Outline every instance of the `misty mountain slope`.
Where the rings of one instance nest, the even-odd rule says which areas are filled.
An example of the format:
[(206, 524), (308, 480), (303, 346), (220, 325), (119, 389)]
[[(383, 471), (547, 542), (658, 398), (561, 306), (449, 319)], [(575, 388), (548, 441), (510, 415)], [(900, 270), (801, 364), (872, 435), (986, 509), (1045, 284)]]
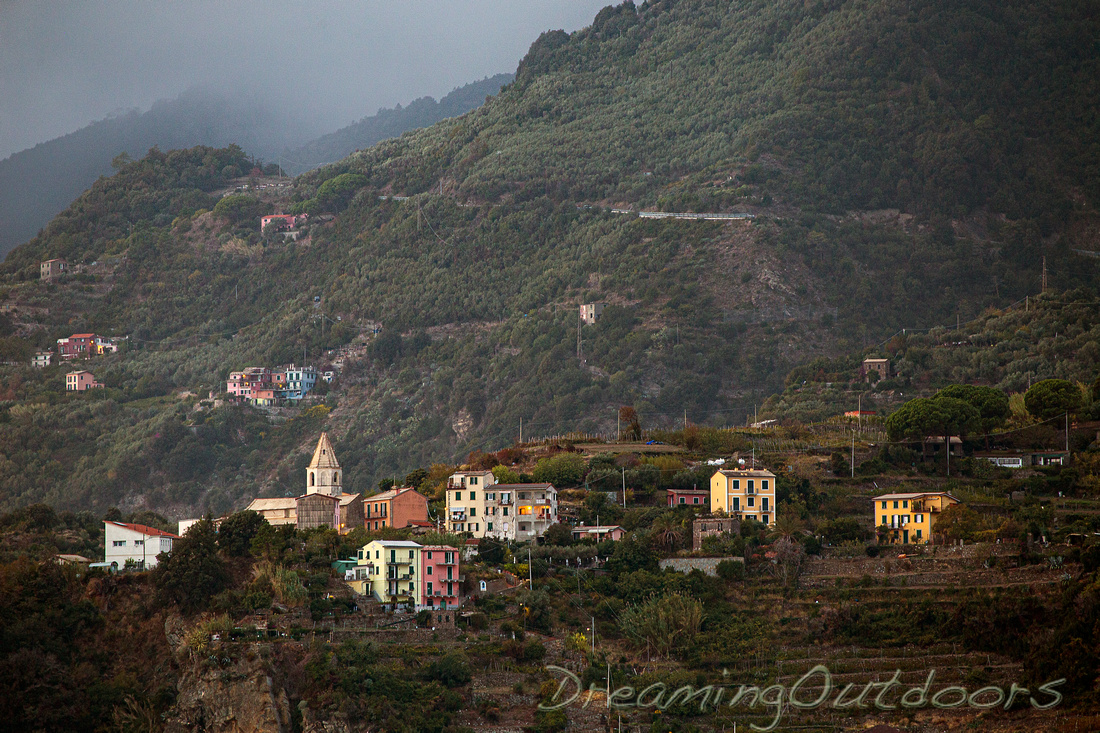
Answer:
[(148, 112), (133, 111), (93, 123), (75, 132), (13, 155), (0, 162), (0, 257), (27, 240), (92, 184), (99, 176), (112, 174), (111, 161), (123, 151), (138, 159), (155, 145), (165, 150), (203, 145), (220, 147), (235, 143), (246, 147), (252, 154), (268, 160), (274, 153), (309, 137), (313, 132), (289, 115), (270, 108), (261, 101), (230, 97), (201, 90), (192, 90), (173, 100), (157, 102)]
[[(893, 207), (918, 213), (956, 215), (985, 205), (1012, 218), (1063, 220), (1079, 197), (1094, 207), (1100, 194), (1100, 59), (1094, 42), (1098, 21), (1088, 4), (925, 1), (914, 5), (900, 2), (738, 3), (663, 0), (635, 9), (629, 4), (603, 10), (591, 27), (569, 36), (560, 32), (543, 34), (520, 65), (514, 86), (446, 141), (441, 129), (361, 160), (380, 182), (403, 149), (437, 155), (439, 174), (451, 172), (461, 181), (458, 194), (478, 198), (545, 193), (560, 197), (706, 209), (740, 203), (725, 178), (747, 162), (761, 164), (772, 195), (832, 212)], [(415, 193), (418, 182), (389, 177), (391, 183)]]
[(498, 74), (457, 88), (437, 101), (431, 97), (422, 97), (411, 102), (406, 106), (380, 110), (375, 114), (334, 132), (322, 136), (296, 149), (286, 151), (278, 157), (285, 170), (296, 174), (343, 158), (357, 150), (368, 148), (382, 140), (399, 136), (407, 131), (428, 126), (444, 119), (461, 115), (484, 104), (486, 97), (495, 95), (514, 78), (512, 74)]
[[(522, 418), (526, 436), (614, 429), (617, 407), (632, 403), (647, 427), (691, 421), (717, 425), (740, 422), (797, 364), (878, 344), (897, 330), (965, 318), (1037, 290), (1044, 256), (1051, 288), (1096, 287), (1098, 261), (1074, 254), (1094, 228), (1094, 188), (1096, 47), (1068, 41), (1096, 30), (1085, 6), (1009, 3), (743, 3), (683, 0), (606, 9), (583, 32), (544, 34), (520, 65), (515, 82), (479, 109), (388, 141), (300, 177), (282, 208), (315, 214), (307, 235), (295, 243), (261, 236), (247, 202), (209, 212), (219, 192), (205, 159), (235, 155), (232, 151), (194, 151), (149, 156), (98, 182), (41, 235), (11, 254), (0, 271), (11, 302), (50, 309), (41, 324), (0, 347), (37, 346), (80, 329), (131, 335), (130, 350), (95, 367), (109, 389), (92, 397), (58, 394), (58, 372), (8, 372), (0, 386), (26, 403), (10, 407), (0, 440), (20, 447), (0, 469), (0, 503), (71, 497), (79, 504), (229, 509), (259, 492), (280, 496), (299, 489), (300, 448), (324, 425), (335, 435), (349, 490), (370, 491), (381, 477), (512, 441)], [(365, 342), (366, 355), (349, 360), (331, 397), (333, 409), (275, 426), (247, 408), (194, 414), (171, 391), (219, 389), (229, 371), (252, 365), (325, 360), (324, 352), (354, 340)], [(51, 255), (91, 260), (106, 252), (128, 256), (110, 275), (54, 285), (37, 283), (38, 261)], [(754, 211), (756, 220), (731, 224), (639, 218), (609, 211), (605, 203), (682, 210)], [(609, 303), (600, 323), (582, 328), (578, 360), (577, 303)], [(77, 406), (82, 429), (65, 431)], [(985, 56), (987, 37), (1000, 52)]]

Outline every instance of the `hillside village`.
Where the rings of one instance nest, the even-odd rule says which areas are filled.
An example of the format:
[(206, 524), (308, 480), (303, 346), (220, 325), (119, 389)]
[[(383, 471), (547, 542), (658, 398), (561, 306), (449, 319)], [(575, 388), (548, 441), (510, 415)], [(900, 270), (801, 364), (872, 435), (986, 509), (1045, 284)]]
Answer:
[(1100, 18), (1087, 3), (785, 3), (657, 0), (608, 6), (577, 32), (547, 31), (531, 44), (511, 81), (471, 111), (381, 142), (293, 177), (235, 145), (129, 154), (0, 266), (0, 720), (5, 731), (88, 733), (660, 732), (939, 733), (1100, 730), (1100, 149), (1094, 112), (1100, 108)]

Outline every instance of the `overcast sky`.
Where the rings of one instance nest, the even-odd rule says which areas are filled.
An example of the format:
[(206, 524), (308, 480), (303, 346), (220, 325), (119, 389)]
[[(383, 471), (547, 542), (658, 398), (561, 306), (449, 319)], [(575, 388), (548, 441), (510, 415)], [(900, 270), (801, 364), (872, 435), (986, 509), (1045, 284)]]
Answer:
[(267, 0), (0, 0), (0, 158), (72, 131), (123, 109), (147, 109), (155, 100), (172, 98), (194, 85), (261, 92), (306, 111), (320, 133), (335, 130), (376, 111), (426, 95), (438, 98), (460, 85), (500, 72), (511, 72), (541, 31), (560, 28), (571, 31), (588, 25), (607, 0), (316, 0), (312, 2)]

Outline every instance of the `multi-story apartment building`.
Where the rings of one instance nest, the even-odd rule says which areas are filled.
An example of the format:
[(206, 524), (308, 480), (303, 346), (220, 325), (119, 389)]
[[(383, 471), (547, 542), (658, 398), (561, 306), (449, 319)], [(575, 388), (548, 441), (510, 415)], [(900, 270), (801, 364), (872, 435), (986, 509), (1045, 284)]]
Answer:
[(457, 608), (463, 601), (460, 551), (454, 547), (439, 545), (424, 546), (412, 541), (376, 540), (359, 549), (356, 567), (346, 572), (345, 579), (357, 594), (373, 597), (381, 603), (407, 605), (417, 610)]
[(776, 511), (775, 496), (775, 475), (767, 470), (745, 469), (725, 469), (717, 471), (712, 477), (711, 484), (710, 509), (714, 512), (723, 512), (746, 519), (751, 518), (766, 524), (773, 523)]
[(915, 493), (897, 493), (878, 496), (872, 500), (872, 510), (879, 530), (880, 540), (890, 544), (927, 544), (933, 540), (935, 523), (944, 509), (960, 502), (957, 498), (946, 492), (917, 492)]
[(318, 374), (315, 368), (311, 366), (298, 367), (291, 365), (286, 370), (285, 385), (284, 390), (286, 399), (295, 400), (301, 399), (313, 389), (318, 379)]
[(359, 595), (370, 596), (383, 603), (414, 606), (421, 597), (418, 584), (420, 576), (419, 543), (405, 540), (374, 540), (359, 550), (357, 567), (349, 573), (349, 583)]
[(550, 526), (558, 521), (557, 490), (550, 484), (498, 484), (490, 471), (455, 472), (447, 481), (447, 525), (450, 532), (469, 533), (478, 538), (488, 537), (509, 541), (528, 541), (540, 536)]
[(376, 530), (386, 527), (401, 528), (408, 527), (412, 522), (428, 522), (428, 498), (409, 487), (403, 487), (389, 490), (365, 497), (364, 504), (365, 521), (367, 530)]
[(441, 609), (456, 608), (462, 604), (462, 583), (464, 579), (460, 572), (460, 553), (458, 548), (440, 545), (430, 545), (419, 548), (421, 592), (417, 604), (418, 610), (425, 608), (430, 609), (436, 608)]
[(98, 337), (93, 333), (82, 333), (80, 334), (74, 334), (69, 337), (57, 340), (58, 350), (58, 354), (62, 360), (68, 360), (78, 358), (87, 358), (96, 354), (96, 350), (95, 343)]

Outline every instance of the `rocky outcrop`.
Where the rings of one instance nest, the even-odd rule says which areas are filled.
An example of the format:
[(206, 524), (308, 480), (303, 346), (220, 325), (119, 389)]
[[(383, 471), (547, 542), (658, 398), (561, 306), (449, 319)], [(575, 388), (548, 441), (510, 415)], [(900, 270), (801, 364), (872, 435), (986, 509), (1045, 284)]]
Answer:
[(164, 729), (167, 733), (290, 733), (292, 729), (290, 704), (286, 691), (274, 683), (269, 663), (263, 659), (257, 647), (248, 649), (236, 659), (231, 659), (214, 649), (209, 656), (195, 660), (179, 681), (177, 703), (170, 712)]

